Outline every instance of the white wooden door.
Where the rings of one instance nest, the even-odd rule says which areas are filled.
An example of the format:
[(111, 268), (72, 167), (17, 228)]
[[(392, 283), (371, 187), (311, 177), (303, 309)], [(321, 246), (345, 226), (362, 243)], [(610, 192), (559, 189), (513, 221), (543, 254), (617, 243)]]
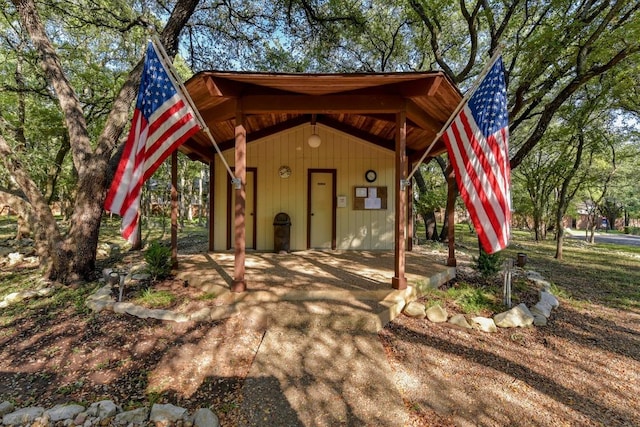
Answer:
[(310, 248), (324, 249), (332, 247), (333, 231), (333, 174), (330, 172), (311, 172), (309, 225), (310, 231)]

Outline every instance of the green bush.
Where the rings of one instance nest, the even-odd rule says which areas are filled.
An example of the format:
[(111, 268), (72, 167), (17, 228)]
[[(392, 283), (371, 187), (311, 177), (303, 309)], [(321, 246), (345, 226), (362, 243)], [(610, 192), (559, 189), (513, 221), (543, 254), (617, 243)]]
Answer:
[(146, 251), (144, 255), (145, 262), (147, 263), (146, 271), (151, 277), (153, 281), (167, 277), (170, 274), (172, 266), (171, 259), (171, 249), (162, 245), (157, 242), (153, 242)]
[(487, 278), (492, 276), (496, 274), (501, 270), (502, 264), (502, 257), (497, 253), (489, 255), (485, 251), (481, 250), (479, 257), (475, 259), (476, 263), (476, 269), (481, 273), (483, 277)]
[(624, 233), (627, 234), (636, 235), (640, 235), (640, 227), (629, 226), (625, 226), (624, 229)]

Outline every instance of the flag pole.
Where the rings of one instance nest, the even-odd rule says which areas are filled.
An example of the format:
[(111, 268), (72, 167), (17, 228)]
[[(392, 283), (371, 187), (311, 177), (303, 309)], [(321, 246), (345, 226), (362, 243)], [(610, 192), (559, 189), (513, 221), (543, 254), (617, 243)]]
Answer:
[(179, 88), (187, 102), (193, 111), (199, 124), (213, 145), (220, 157), (233, 183), (235, 188), (239, 188), (240, 180), (236, 178), (221, 151), (204, 120), (201, 116), (195, 104), (174, 67), (170, 59), (157, 35), (152, 35), (152, 42), (158, 52), (161, 59), (165, 64), (169, 72), (169, 76), (175, 85)]
[(427, 156), (431, 151), (435, 144), (446, 131), (457, 115), (477, 89), (479, 85), (501, 55), (502, 47), (503, 46), (499, 45), (488, 63), (484, 67), (472, 86), (463, 97), (447, 121), (433, 139), (431, 143), (404, 182), (405, 188), (411, 180), (413, 176)]

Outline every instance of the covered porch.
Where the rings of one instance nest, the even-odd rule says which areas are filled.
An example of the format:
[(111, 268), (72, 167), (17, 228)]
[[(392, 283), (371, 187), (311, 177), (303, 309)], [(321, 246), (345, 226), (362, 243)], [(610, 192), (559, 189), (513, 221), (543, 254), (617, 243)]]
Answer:
[[(308, 123), (313, 129), (317, 125), (340, 133), (350, 140), (363, 142), (371, 147), (391, 154), (391, 162), (381, 171), (391, 200), (371, 209), (384, 209), (387, 213), (384, 220), (392, 222), (388, 251), (337, 251), (336, 240), (340, 241), (339, 229), (363, 227), (351, 201), (337, 205), (338, 193), (343, 199), (359, 197), (357, 192), (371, 183), (366, 162), (341, 163), (345, 142), (336, 140), (332, 146), (332, 154), (318, 155), (317, 145), (311, 150), (296, 135), (294, 149), (299, 181), (278, 191), (282, 195), (307, 190), (306, 208), (298, 201), (279, 202), (299, 209), (298, 224), (307, 229), (306, 250), (317, 249), (310, 237), (314, 216), (310, 193), (313, 172), (332, 173), (333, 195), (326, 205), (331, 223), (327, 234), (330, 252), (310, 251), (306, 257), (300, 247), (291, 256), (314, 272), (322, 263), (325, 273), (332, 265), (350, 275), (342, 285), (357, 276), (348, 264), (338, 262), (338, 255), (372, 258), (376, 264), (390, 269), (378, 274), (374, 288), (406, 290), (412, 273), (407, 263), (412, 248), (412, 188), (407, 179), (409, 172), (428, 149), (429, 159), (446, 151), (443, 142), (434, 139), (461, 99), (460, 91), (441, 73), (297, 74), (245, 73), (208, 71), (199, 73), (187, 82), (186, 86), (207, 128), (179, 148), (183, 153), (210, 166), (210, 212), (220, 212), (220, 203), (229, 211), (225, 221), (213, 216), (209, 223), (209, 251), (219, 253), (203, 255), (216, 263), (229, 288), (238, 294), (247, 290), (274, 292), (261, 288), (266, 282), (259, 277), (259, 267), (273, 261), (281, 264), (286, 257), (248, 252), (247, 241), (255, 235), (256, 217), (260, 216), (263, 226), (280, 210), (276, 204), (256, 206), (255, 187), (265, 180), (265, 171), (271, 188), (285, 182), (271, 177), (276, 174), (275, 162), (255, 172), (264, 160), (263, 155), (248, 160), (248, 145), (260, 141), (261, 153), (269, 154), (283, 145), (270, 142), (269, 138)], [(216, 141), (221, 150), (227, 150), (229, 174), (234, 176), (234, 188), (225, 195), (215, 189), (216, 166), (220, 182), (221, 162), (211, 139)], [(233, 248), (232, 252), (222, 254), (214, 246), (214, 237), (222, 226), (228, 238), (227, 248)], [(449, 235), (449, 252), (440, 263), (455, 267), (453, 224), (451, 220)], [(447, 210), (452, 214), (454, 203), (454, 177), (449, 173), (450, 193)], [(332, 285), (327, 277), (312, 275), (313, 280)], [(372, 274), (364, 274), (357, 281), (371, 280)], [(174, 243), (174, 259), (177, 263), (177, 249)], [(178, 186), (174, 165), (174, 187)], [(296, 279), (301, 281), (305, 275), (297, 274)], [(249, 185), (254, 196), (248, 198)]]
[[(225, 308), (224, 313), (229, 314), (228, 309), (253, 312), (265, 317), (281, 316), (287, 309), (302, 304), (309, 313), (326, 314), (352, 322), (354, 318), (361, 319), (362, 327), (375, 333), (399, 314), (408, 301), (414, 300), (430, 288), (437, 287), (455, 278), (455, 268), (444, 265), (442, 252), (420, 249), (406, 253), (406, 274), (408, 287), (399, 291), (388, 286), (394, 275), (394, 253), (389, 251), (327, 251), (313, 250), (279, 254), (267, 252), (246, 252), (246, 279), (253, 285), (242, 293), (232, 292), (235, 256), (233, 252), (197, 253), (181, 255), (177, 277), (200, 292), (215, 295), (215, 304)], [(274, 307), (274, 313), (264, 311), (266, 307)]]

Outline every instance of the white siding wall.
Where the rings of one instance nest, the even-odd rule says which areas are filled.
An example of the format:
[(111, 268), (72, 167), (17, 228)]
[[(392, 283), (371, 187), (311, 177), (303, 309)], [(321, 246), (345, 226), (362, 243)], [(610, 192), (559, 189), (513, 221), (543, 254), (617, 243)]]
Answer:
[[(273, 250), (273, 218), (279, 212), (285, 212), (291, 216), (291, 250), (307, 249), (307, 178), (309, 169), (336, 169), (337, 196), (347, 196), (347, 208), (337, 208), (336, 240), (338, 249), (392, 249), (394, 240), (395, 177), (394, 166), (394, 153), (328, 127), (317, 125), (316, 130), (322, 140), (321, 146), (313, 150), (306, 142), (312, 131), (308, 123), (260, 140), (249, 142), (247, 146), (247, 167), (257, 167), (256, 250)], [(219, 157), (215, 159), (215, 234), (214, 245), (216, 250), (226, 250), (227, 234), (227, 172)], [(355, 186), (387, 186), (387, 210), (353, 210), (354, 190)], [(278, 168), (287, 164), (292, 170), (291, 178), (283, 179), (278, 176)], [(377, 180), (369, 185), (363, 176), (368, 168), (377, 171)], [(234, 165), (234, 152), (232, 148), (223, 153), (228, 163)]]

